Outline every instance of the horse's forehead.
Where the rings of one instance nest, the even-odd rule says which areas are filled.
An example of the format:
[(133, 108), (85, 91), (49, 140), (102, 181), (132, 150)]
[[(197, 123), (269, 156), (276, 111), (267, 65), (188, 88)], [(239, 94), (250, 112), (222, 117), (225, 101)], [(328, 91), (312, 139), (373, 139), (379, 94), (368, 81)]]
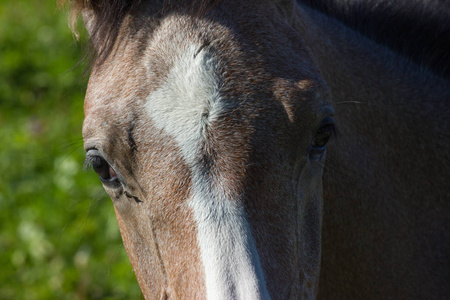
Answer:
[[(85, 102), (85, 114), (93, 116), (92, 121), (105, 123), (105, 118), (111, 118), (120, 123), (125, 123), (146, 112), (145, 108), (154, 93), (160, 93), (166, 87), (165, 94), (158, 97), (178, 100), (183, 97), (194, 100), (198, 98), (196, 94), (201, 93), (208, 86), (216, 85), (216, 92), (225, 94), (236, 101), (247, 101), (253, 97), (257, 97), (260, 104), (265, 101), (268, 108), (271, 104), (270, 100), (277, 99), (282, 102), (291, 120), (296, 112), (295, 106), (300, 102), (304, 105), (313, 102), (319, 105), (329, 101), (328, 89), (320, 76), (309, 53), (302, 44), (295, 49), (286, 44), (288, 40), (274, 32), (265, 32), (266, 36), (258, 37), (259, 30), (242, 35), (248, 40), (243, 42), (242, 37), (237, 37), (236, 31), (217, 22), (192, 20), (181, 16), (172, 16), (164, 20), (151, 34), (143, 51), (141, 43), (126, 42), (121, 53), (111, 56), (102, 68), (92, 74)], [(301, 98), (309, 101), (298, 101)]]

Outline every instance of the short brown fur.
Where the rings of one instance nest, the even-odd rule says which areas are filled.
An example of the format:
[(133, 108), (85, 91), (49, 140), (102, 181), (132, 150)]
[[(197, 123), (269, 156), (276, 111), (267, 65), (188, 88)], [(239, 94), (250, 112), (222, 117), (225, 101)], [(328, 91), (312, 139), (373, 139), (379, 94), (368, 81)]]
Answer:
[[(206, 299), (205, 275), (198, 244), (197, 227), (192, 212), (186, 204), (192, 193), (192, 174), (174, 138), (157, 128), (144, 110), (147, 97), (164, 83), (179, 50), (192, 42), (215, 55), (219, 63), (216, 71), (221, 81), (221, 94), (227, 103), (220, 120), (209, 125), (203, 146), (204, 155), (200, 160), (208, 177), (225, 186), (245, 210), (263, 269), (268, 291), (272, 299), (309, 299), (317, 296), (322, 299), (441, 299), (450, 294), (448, 282), (450, 245), (448, 176), (449, 164), (449, 82), (365, 38), (333, 19), (293, 1), (244, 1), (223, 0), (219, 3), (203, 2), (208, 9), (198, 13), (191, 1), (180, 1), (172, 7), (158, 2), (108, 1), (75, 1), (74, 5), (82, 14), (101, 62), (94, 66), (87, 91), (83, 132), (86, 150), (97, 149), (120, 176), (121, 186), (118, 190), (105, 186), (113, 201), (125, 246), (146, 299)], [(340, 136), (330, 143), (323, 178), (323, 210), (322, 205), (322, 180), (323, 160), (312, 161), (311, 147), (323, 120), (330, 115), (330, 89), (332, 94)], [(120, 13), (112, 13), (110, 18), (95, 11), (106, 3), (117, 6)], [(106, 35), (97, 34), (109, 28), (107, 24), (117, 26)]]

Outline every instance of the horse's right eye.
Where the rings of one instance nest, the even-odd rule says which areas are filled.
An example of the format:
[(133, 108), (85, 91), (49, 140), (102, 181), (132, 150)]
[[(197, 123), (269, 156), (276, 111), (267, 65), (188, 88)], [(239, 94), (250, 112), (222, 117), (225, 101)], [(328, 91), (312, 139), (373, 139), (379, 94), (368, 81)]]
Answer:
[(335, 128), (335, 123), (333, 117), (330, 116), (324, 119), (321, 126), (317, 131), (311, 144), (309, 155), (312, 161), (317, 161), (322, 159), (326, 149), (326, 145), (331, 137), (335, 134), (336, 129)]
[(96, 156), (92, 158), (91, 163), (92, 161), (92, 166), (94, 170), (99, 176), (102, 181), (114, 179), (116, 176), (115, 172), (103, 158), (99, 156)]
[(85, 166), (91, 166), (94, 170), (99, 176), (102, 182), (106, 184), (112, 184), (118, 183), (118, 180), (116, 172), (100, 154), (97, 150), (89, 150), (87, 154)]
[(336, 133), (335, 124), (334, 118), (330, 116), (324, 119), (321, 126), (316, 133), (312, 143), (312, 147), (316, 149), (321, 149), (325, 147), (329, 140), (332, 135)]
[(314, 139), (312, 145), (315, 148), (323, 148), (328, 142), (334, 131), (334, 124), (328, 124), (323, 126), (318, 130)]

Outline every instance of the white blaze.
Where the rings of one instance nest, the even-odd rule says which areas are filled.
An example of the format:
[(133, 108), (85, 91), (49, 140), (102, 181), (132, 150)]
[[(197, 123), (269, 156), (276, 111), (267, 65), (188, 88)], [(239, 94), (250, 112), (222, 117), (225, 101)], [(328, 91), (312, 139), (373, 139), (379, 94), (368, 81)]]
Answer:
[(243, 209), (239, 204), (228, 197), (226, 191), (218, 191), (221, 187), (216, 187), (208, 176), (202, 173), (197, 163), (201, 157), (201, 146), (205, 138), (204, 133), (208, 123), (217, 118), (222, 108), (219, 92), (219, 81), (215, 73), (217, 62), (207, 51), (203, 50), (197, 53), (200, 46), (192, 45), (178, 57), (169, 73), (165, 83), (148, 96), (146, 108), (156, 126), (174, 138), (178, 144), (185, 160), (190, 167), (193, 181), (192, 196), (188, 203), (192, 210), (197, 224), (197, 237), (206, 278), (207, 298), (211, 300), (232, 299), (270, 299), (267, 290), (262, 270), (252, 234)]

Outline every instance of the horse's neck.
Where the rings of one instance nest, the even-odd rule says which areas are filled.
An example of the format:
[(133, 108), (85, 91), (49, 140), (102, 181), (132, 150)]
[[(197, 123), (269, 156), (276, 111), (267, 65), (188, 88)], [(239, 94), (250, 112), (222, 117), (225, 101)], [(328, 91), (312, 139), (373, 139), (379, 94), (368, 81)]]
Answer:
[(442, 228), (448, 228), (448, 219), (445, 212), (449, 210), (448, 193), (448, 171), (449, 153), (445, 146), (449, 144), (449, 104), (450, 94), (449, 83), (416, 66), (387, 49), (377, 45), (364, 37), (322, 14), (301, 6), (297, 10), (300, 29), (303, 33), (331, 90), (340, 134), (329, 147), (324, 175), (324, 198), (321, 282), (319, 295), (326, 299), (331, 298), (347, 299), (352, 298), (444, 298), (443, 278), (440, 274), (448, 274), (443, 263), (439, 259), (439, 253), (448, 253), (450, 249), (450, 234)]

